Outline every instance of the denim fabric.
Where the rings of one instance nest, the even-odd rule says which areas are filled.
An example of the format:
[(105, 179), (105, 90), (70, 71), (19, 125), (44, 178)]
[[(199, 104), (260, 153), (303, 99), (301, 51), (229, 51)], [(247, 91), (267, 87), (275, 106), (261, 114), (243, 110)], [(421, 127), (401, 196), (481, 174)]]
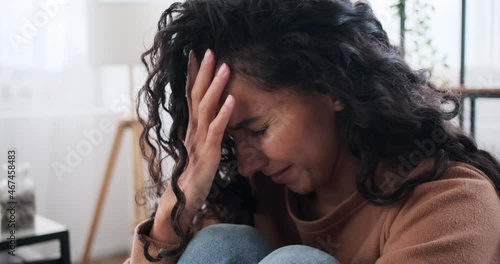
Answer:
[(337, 260), (330, 255), (320, 250), (308, 246), (300, 245), (292, 245), (279, 248), (273, 251), (271, 245), (255, 228), (245, 225), (223, 224), (215, 224), (207, 227), (203, 229), (194, 236), (179, 260), (178, 264), (262, 264), (312, 264), (323, 263), (340, 264)]
[(340, 264), (336, 259), (327, 253), (318, 249), (311, 247), (303, 245), (291, 245), (282, 247), (275, 250), (268, 255), (257, 264), (314, 264), (318, 263), (331, 264)]

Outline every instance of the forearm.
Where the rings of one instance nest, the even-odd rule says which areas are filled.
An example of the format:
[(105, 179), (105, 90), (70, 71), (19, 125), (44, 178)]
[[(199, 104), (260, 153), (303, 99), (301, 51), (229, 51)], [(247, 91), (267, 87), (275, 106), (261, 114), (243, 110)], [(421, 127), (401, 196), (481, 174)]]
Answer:
[[(149, 236), (155, 240), (166, 241), (169, 243), (179, 243), (180, 239), (175, 232), (172, 223), (172, 212), (177, 200), (171, 187), (169, 186), (165, 192), (166, 192), (160, 201), (160, 203), (156, 212), (154, 223)], [(185, 233), (189, 232), (194, 217), (197, 212), (202, 206), (204, 202), (204, 199), (192, 197), (196, 197), (188, 188), (182, 189), (186, 198), (185, 207), (179, 220), (179, 226), (183, 231)]]

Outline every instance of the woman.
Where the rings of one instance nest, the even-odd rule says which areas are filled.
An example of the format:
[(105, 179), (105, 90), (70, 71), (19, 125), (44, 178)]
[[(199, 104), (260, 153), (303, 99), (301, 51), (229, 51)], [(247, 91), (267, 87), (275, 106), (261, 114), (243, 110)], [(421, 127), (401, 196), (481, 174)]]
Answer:
[[(412, 70), (398, 54), (398, 49), (390, 44), (386, 34), (367, 3), (342, 0), (189, 0), (173, 5), (162, 14), (153, 46), (142, 57), (150, 75), (140, 93), (148, 108), (148, 117), (141, 119), (145, 129), (142, 135), (151, 151), (141, 146), (149, 165), (153, 196), (160, 197), (155, 214), (136, 228), (130, 263), (385, 263), (500, 263), (500, 165), (492, 155), (478, 148), (475, 142), (451, 123), (459, 110), (458, 100), (450, 93), (437, 90), (429, 81), (427, 72)], [(166, 153), (175, 160), (173, 171), (165, 172), (161, 166)], [(163, 116), (165, 111), (174, 119), (167, 137)], [(167, 87), (171, 95), (166, 99)], [(163, 176), (172, 176), (165, 182)]]

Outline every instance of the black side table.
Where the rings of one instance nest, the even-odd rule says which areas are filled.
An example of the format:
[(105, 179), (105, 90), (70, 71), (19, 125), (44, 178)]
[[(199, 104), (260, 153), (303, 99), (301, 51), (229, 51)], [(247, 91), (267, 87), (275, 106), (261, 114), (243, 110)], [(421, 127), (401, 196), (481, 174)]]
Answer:
[[(60, 258), (54, 259), (37, 260), (36, 262), (18, 262), (21, 263), (43, 263), (47, 264), (50, 263), (71, 264), (70, 254), (69, 233), (67, 228), (63, 225), (39, 215), (36, 215), (34, 228), (29, 230), (19, 230), (16, 234), (15, 243), (16, 241), (16, 252), (19, 247), (53, 240), (59, 240), (60, 246)], [(5, 252), (10, 249), (10, 244), (11, 240), (9, 240), (10, 233), (2, 233), (0, 237), (0, 251)]]

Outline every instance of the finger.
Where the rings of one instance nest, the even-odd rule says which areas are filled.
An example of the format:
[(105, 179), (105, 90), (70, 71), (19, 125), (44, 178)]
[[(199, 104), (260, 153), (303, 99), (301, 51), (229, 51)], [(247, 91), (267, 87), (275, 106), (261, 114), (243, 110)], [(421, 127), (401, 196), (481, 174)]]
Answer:
[(209, 48), (205, 54), (204, 58), (199, 69), (191, 94), (191, 99), (193, 114), (193, 119), (198, 120), (199, 105), (207, 90), (211, 83), (213, 78), (214, 66), (215, 61), (213, 53)]
[(223, 138), (225, 135), (225, 131), (228, 124), (231, 116), (233, 112), (235, 103), (234, 97), (232, 95), (228, 95), (222, 107), (218, 114), (209, 126), (206, 142), (209, 146), (219, 149), (221, 146)]
[(201, 130), (207, 129), (206, 128), (214, 119), (216, 115), (216, 109), (217, 107), (224, 89), (229, 79), (230, 73), (229, 68), (224, 62), (219, 68), (216, 75), (206, 93), (199, 105), (200, 109), (198, 122), (200, 123), (198, 125)]
[(189, 53), (188, 66), (187, 80), (186, 87), (186, 98), (188, 106), (189, 111), (189, 115), (192, 116), (193, 111), (192, 109), (191, 94), (199, 69), (199, 64), (193, 51), (192, 49)]

